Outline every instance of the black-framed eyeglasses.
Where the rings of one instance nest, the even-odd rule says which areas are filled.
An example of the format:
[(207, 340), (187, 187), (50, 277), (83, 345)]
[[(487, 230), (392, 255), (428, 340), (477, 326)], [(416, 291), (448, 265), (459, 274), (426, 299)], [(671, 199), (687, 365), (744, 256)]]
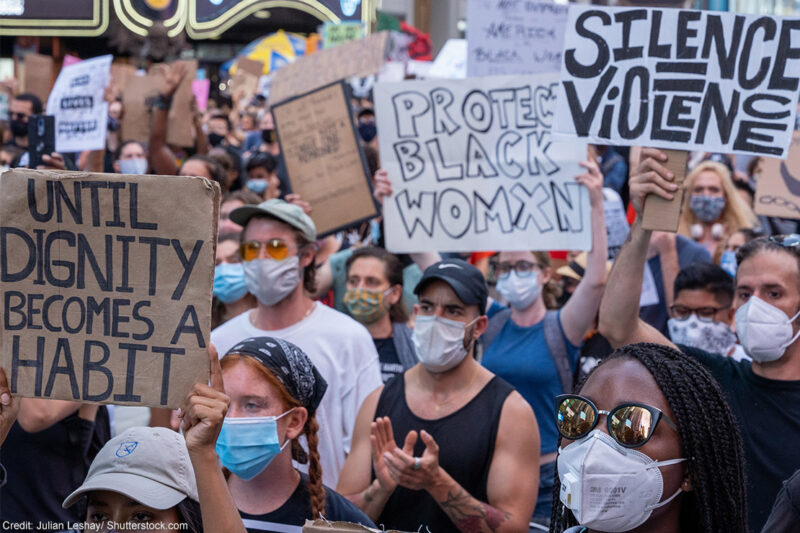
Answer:
[(791, 234), (773, 235), (768, 237), (769, 241), (780, 246), (788, 248), (794, 248), (800, 246), (800, 234), (793, 233)]
[(497, 274), (499, 278), (504, 278), (508, 276), (512, 270), (516, 272), (518, 276), (525, 277), (530, 276), (535, 269), (542, 269), (539, 264), (524, 260), (521, 260), (514, 263), (508, 262), (500, 262), (497, 266)]
[(700, 321), (709, 322), (713, 321), (716, 314), (721, 311), (730, 308), (730, 306), (720, 307), (704, 306), (706, 307), (692, 308), (681, 305), (672, 305), (669, 309), (673, 318), (680, 320), (686, 320), (693, 314), (697, 316)]
[(626, 403), (619, 405), (610, 411), (600, 410), (587, 398), (578, 395), (567, 394), (557, 396), (555, 400), (555, 414), (557, 430), (562, 437), (571, 440), (578, 440), (589, 434), (597, 425), (599, 420), (599, 415), (603, 414), (607, 416), (607, 427), (609, 435), (621, 445), (627, 448), (636, 448), (642, 446), (652, 437), (660, 420), (664, 420), (671, 428), (677, 432), (677, 426), (661, 411), (655, 407), (639, 403)]

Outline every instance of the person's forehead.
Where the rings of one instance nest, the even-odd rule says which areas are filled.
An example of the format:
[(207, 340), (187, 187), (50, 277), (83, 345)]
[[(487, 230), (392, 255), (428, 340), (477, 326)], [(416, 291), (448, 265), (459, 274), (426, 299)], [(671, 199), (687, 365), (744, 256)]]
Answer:
[(703, 289), (684, 289), (675, 294), (675, 304), (693, 308), (704, 307), (715, 307), (719, 303), (713, 292)]
[(199, 176), (206, 177), (210, 179), (210, 175), (206, 166), (203, 162), (195, 160), (190, 160), (185, 162), (181, 170), (181, 175), (195, 176)]
[(10, 104), (10, 108), (16, 112), (32, 112), (33, 107), (33, 103), (29, 101), (23, 100), (13, 99)]
[(698, 174), (694, 181), (694, 186), (721, 186), (722, 179), (715, 171), (709, 170), (705, 170)]
[(261, 241), (274, 238), (284, 239), (288, 242), (295, 242), (294, 233), (293, 229), (287, 224), (271, 218), (263, 217), (253, 217), (247, 224), (245, 228), (245, 237), (247, 240), (254, 239)]
[(600, 410), (610, 410), (623, 403), (641, 403), (655, 407), (664, 412), (674, 421), (674, 417), (664, 396), (657, 383), (646, 367), (636, 360), (628, 358), (612, 359), (603, 364), (594, 371), (583, 386), (580, 393), (593, 401)]
[(139, 154), (145, 153), (143, 147), (137, 143), (129, 143), (123, 147), (122, 151), (122, 155)]
[(535, 261), (537, 259), (532, 252), (528, 251), (508, 251), (506, 252), (501, 252), (499, 255), (498, 260), (504, 262), (513, 262), (521, 260), (525, 260), (531, 262)]
[(779, 285), (796, 289), (798, 285), (798, 262), (792, 253), (776, 251), (762, 251), (742, 261), (738, 268), (736, 282), (738, 288), (744, 286), (753, 288), (758, 286)]
[(357, 274), (363, 276), (369, 276), (376, 277), (380, 279), (385, 279), (385, 268), (382, 261), (373, 257), (362, 257), (354, 260), (351, 265), (349, 270), (349, 274)]
[(244, 358), (250, 356), (240, 356), (243, 358), (231, 365), (223, 368), (222, 372), (225, 390), (228, 395), (232, 397), (243, 396), (254, 396), (272, 399), (279, 397), (278, 392), (264, 377), (264, 376), (249, 364), (245, 362)]

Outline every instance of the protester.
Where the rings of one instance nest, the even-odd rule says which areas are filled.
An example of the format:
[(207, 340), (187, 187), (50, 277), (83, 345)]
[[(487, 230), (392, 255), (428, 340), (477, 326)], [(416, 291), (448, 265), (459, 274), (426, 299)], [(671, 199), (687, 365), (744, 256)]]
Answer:
[[(749, 526), (750, 531), (761, 531), (782, 482), (790, 477), (800, 464), (800, 448), (784, 444), (800, 440), (800, 344), (794, 323), (800, 303), (800, 236), (780, 236), (752, 240), (741, 248), (737, 255), (738, 268), (733, 306), (737, 333), (744, 350), (753, 361), (741, 361), (689, 347), (679, 347), (703, 364), (717, 380), (725, 393), (742, 432), (746, 467)], [(631, 200), (638, 214), (627, 243), (616, 260), (601, 307), (599, 329), (615, 347), (635, 342), (650, 342), (672, 345), (663, 335), (637, 318), (643, 268), (651, 233), (641, 227), (641, 214), (646, 194), (655, 194), (669, 200), (676, 189), (673, 178), (664, 166), (667, 157), (658, 150), (645, 149), (642, 161), (630, 182)], [(776, 427), (780, 428), (780, 438), (763, 439), (764, 435), (773, 435)]]
[(223, 323), (235, 317), (256, 307), (257, 303), (256, 297), (249, 293), (246, 284), (244, 270), (239, 253), (239, 233), (235, 234), (219, 235), (216, 251), (216, 260), (212, 293), (214, 297), (212, 304), (212, 328), (216, 328)]
[(665, 346), (649, 344), (634, 344), (617, 350), (597, 367), (576, 393), (556, 397), (555, 418), (561, 438), (557, 467), (558, 478), (553, 491), (554, 508), (550, 533), (596, 531), (653, 533), (667, 531), (687, 533), (747, 532), (744, 464), (741, 439), (734, 416), (717, 384), (710, 374), (691, 358)]
[(220, 166), (225, 177), (221, 188), (225, 192), (233, 191), (239, 188), (240, 168), (241, 160), (238, 155), (232, 153), (229, 150), (222, 147), (215, 147), (208, 151), (208, 156), (216, 161)]
[(419, 363), (370, 395), (359, 411), (353, 445), (337, 489), (384, 528), (415, 532), (423, 527), (436, 532), (527, 531), (536, 498), (538, 482), (539, 435), (531, 406), (507, 383), (484, 368), (474, 358), (475, 343), (486, 328), (487, 285), (479, 270), (458, 259), (441, 261), (427, 269), (415, 290), (420, 299), (415, 308), (414, 346)]
[(591, 226), (597, 230), (592, 232), (592, 248), (587, 257), (585, 271), (573, 295), (560, 311), (547, 311), (557, 305), (556, 283), (552, 279), (548, 252), (499, 252), (497, 268), (498, 280), (496, 289), (511, 307), (504, 307), (495, 302), (488, 310), (488, 325), (482, 339), (485, 349), (482, 363), (488, 370), (509, 382), (532, 407), (539, 425), (541, 444), (539, 495), (534, 520), (546, 525), (551, 513), (551, 493), (557, 446), (557, 432), (550, 413), (553, 398), (559, 394), (571, 392), (578, 366), (579, 349), (588, 331), (592, 328), (604, 289), (608, 251), (603, 208), (603, 178), (595, 161), (580, 163), (587, 171), (575, 179), (588, 189), (592, 209)]
[(21, 157), (25, 152), (24, 150), (18, 147), (10, 145), (0, 147), (0, 170), (7, 170), (19, 166), (19, 161)]
[(222, 198), (220, 206), (218, 230), (218, 235), (240, 234), (243, 228), (230, 219), (230, 213), (237, 208), (246, 205), (254, 205), (258, 204), (262, 201), (258, 195), (249, 190), (240, 190), (226, 193)]
[(182, 434), (165, 428), (131, 428), (107, 442), (94, 459), (82, 484), (64, 500), (63, 506), (67, 508), (84, 499), (88, 502), (85, 523), (107, 530), (128, 529), (177, 529), (194, 533), (233, 533), (245, 531), (227, 487), (215, 453), (215, 446), (230, 400), (224, 392), (220, 365), (216, 349), (209, 350), (210, 366), (210, 386), (199, 382), (188, 395), (182, 407)]
[(670, 317), (668, 324), (671, 339), (673, 343), (732, 357), (737, 360), (750, 359), (741, 345), (736, 342), (736, 335), (732, 329), (734, 321), (734, 311), (732, 307), (734, 296), (734, 285), (732, 277), (720, 267), (711, 263), (696, 263), (680, 271), (675, 280), (674, 289), (675, 298), (674, 303), (670, 308)]
[(113, 158), (113, 168), (116, 173), (138, 175), (147, 174), (148, 164), (147, 150), (143, 144), (136, 141), (131, 140), (121, 143)]
[(403, 302), (403, 267), (398, 258), (381, 248), (369, 247), (356, 250), (346, 261), (347, 281), (347, 289), (343, 301), (349, 315), (367, 327), (378, 352), (382, 377), (384, 383), (414, 366), (417, 362), (413, 347), (412, 334), (407, 324), (409, 318)]
[(200, 176), (215, 181), (219, 184), (223, 194), (229, 193), (226, 172), (216, 159), (206, 155), (194, 155), (186, 160), (177, 170), (176, 174), (182, 176)]
[(349, 450), (357, 411), (366, 396), (382, 384), (377, 351), (367, 330), (348, 316), (311, 300), (308, 295), (315, 290), (315, 255), (316, 229), (310, 217), (299, 207), (273, 198), (256, 206), (242, 206), (231, 212), (230, 219), (243, 227), (241, 250), (247, 288), (258, 300), (257, 308), (230, 320), (212, 332), (211, 339), (221, 350), (227, 351), (245, 338), (260, 336), (275, 336), (296, 344), (307, 354), (330, 386), (318, 412), (320, 427), (320, 453), (325, 483), (334, 486)]
[(746, 205), (734, 187), (730, 170), (724, 164), (707, 160), (696, 166), (686, 177), (684, 187), (688, 193), (684, 197), (684, 203), (681, 215), (679, 231), (682, 235), (690, 237), (701, 244), (713, 255), (719, 243), (732, 233), (741, 229), (755, 227), (756, 218), (750, 207)]
[[(374, 527), (373, 523), (351, 503), (322, 483), (323, 470), (318, 452), (320, 423), (317, 418), (317, 411), (326, 392), (327, 383), (304, 352), (293, 344), (277, 338), (260, 337), (242, 340), (221, 359), (225, 391), (230, 396), (231, 404), (216, 445), (222, 466), (230, 472), (227, 483), (236, 506), (250, 531), (261, 531), (277, 527), (302, 526), (306, 519), (324, 517), (330, 521), (346, 521)], [(291, 461), (308, 462), (308, 475), (295, 469)], [(307, 453), (300, 443), (301, 435), (307, 444)]]
[(247, 188), (254, 193), (259, 195), (264, 200), (281, 197), (281, 182), (277, 175), (277, 168), (278, 162), (276, 158), (270, 154), (265, 152), (261, 152), (255, 154), (247, 160), (246, 170), (248, 178), (246, 184)]
[(44, 108), (41, 100), (35, 94), (29, 93), (23, 93), (14, 96), (11, 100), (9, 106), (9, 126), (12, 136), (12, 140), (6, 144), (27, 150), (28, 148), (28, 121), (31, 116), (41, 114)]

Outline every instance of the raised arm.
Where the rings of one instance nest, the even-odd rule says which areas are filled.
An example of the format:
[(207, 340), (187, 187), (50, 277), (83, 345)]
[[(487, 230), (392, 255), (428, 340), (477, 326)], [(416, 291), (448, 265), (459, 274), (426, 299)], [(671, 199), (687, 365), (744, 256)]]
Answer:
[(155, 174), (176, 175), (179, 169), (173, 153), (166, 144), (168, 115), (173, 97), (187, 71), (186, 65), (182, 63), (177, 63), (167, 67), (161, 92), (158, 97), (158, 104), (154, 107), (149, 144), (150, 165)]
[(229, 398), (224, 391), (222, 373), (216, 349), (211, 345), (209, 349), (210, 377), (210, 386), (203, 383), (197, 383), (194, 388), (187, 396), (181, 408), (181, 424), (195, 475), (204, 531), (208, 533), (246, 533), (241, 517), (230, 493), (216, 454), (215, 444), (223, 423), (229, 404)]
[(671, 201), (676, 187), (672, 182), (674, 176), (662, 165), (666, 160), (666, 155), (655, 149), (643, 149), (640, 163), (635, 175), (630, 178), (630, 197), (638, 216), (633, 224), (627, 241), (622, 248), (614, 263), (601, 304), (598, 329), (614, 348), (632, 343), (645, 342), (672, 345), (660, 332), (639, 318), (639, 303), (646, 259), (651, 235), (651, 231), (642, 228), (641, 219), (645, 195), (655, 194)]
[(471, 495), (440, 466), (438, 460), (439, 448), (432, 436), (423, 430), (420, 436), (426, 447), (420, 461), (420, 469), (414, 470), (415, 458), (399, 448), (387, 456), (387, 464), (393, 476), (402, 486), (415, 490), (427, 490), (457, 528), (464, 533), (522, 533), (528, 531), (530, 518), (534, 510), (538, 489), (540, 440), (535, 417), (531, 408), (519, 394), (514, 392), (506, 400), (503, 407), (487, 484), (488, 502), (483, 502)]
[(586, 186), (589, 192), (591, 208), (592, 247), (588, 253), (585, 273), (572, 296), (561, 312), (561, 321), (564, 332), (571, 344), (578, 345), (582, 342), (586, 334), (592, 326), (598, 311), (605, 287), (606, 263), (608, 254), (606, 226), (603, 203), (603, 177), (594, 158), (580, 164), (588, 171), (576, 178), (579, 183)]

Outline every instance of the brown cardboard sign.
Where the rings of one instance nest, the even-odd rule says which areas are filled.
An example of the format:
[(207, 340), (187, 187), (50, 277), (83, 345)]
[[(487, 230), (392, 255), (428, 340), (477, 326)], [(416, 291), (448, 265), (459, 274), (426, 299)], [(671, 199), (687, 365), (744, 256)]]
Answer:
[(356, 40), (352, 41), (302, 57), (293, 63), (276, 71), (270, 87), (269, 102), (273, 106), (290, 98), (352, 76), (364, 77), (378, 72), (385, 61), (388, 38), (388, 32), (384, 31)]
[(642, 223), (644, 229), (670, 232), (675, 233), (678, 229), (684, 194), (683, 184), (685, 177), (688, 152), (683, 150), (671, 150), (661, 149), (668, 158), (664, 166), (675, 175), (674, 183), (679, 187), (672, 200), (667, 200), (655, 195), (651, 194), (646, 197)]
[(793, 136), (788, 157), (785, 161), (774, 158), (763, 158), (761, 162), (761, 168), (757, 185), (755, 204), (755, 212), (760, 215), (793, 219), (800, 219), (800, 131), (795, 130)]
[(151, 127), (151, 101), (156, 98), (162, 85), (162, 74), (154, 72), (144, 76), (132, 76), (127, 79), (123, 94), (123, 114), (121, 128), (122, 141), (134, 140), (141, 142), (149, 142)]
[(52, 57), (33, 53), (25, 56), (24, 69), (23, 88), (24, 92), (32, 93), (40, 98), (42, 102), (47, 102), (49, 94), (54, 82), (53, 75), (53, 61)]
[(220, 189), (216, 183), (201, 177), (103, 174), (19, 169), (4, 173), (0, 182), (0, 303), (3, 319), (0, 329), (0, 358), (13, 394), (26, 397), (171, 408), (177, 408), (195, 382), (206, 382), (216, 227)]
[(352, 119), (346, 88), (341, 82), (314, 91), (273, 108), (273, 113), (282, 154), (284, 158), (292, 190), (312, 205), (311, 216), (315, 223), (318, 235), (322, 236), (378, 215), (378, 211), (372, 195), (371, 179)]
[[(339, 521), (333, 522), (324, 519), (310, 520), (308, 518), (302, 528), (302, 533), (333, 533), (337, 532), (358, 533), (379, 533), (379, 530), (368, 528), (360, 524)], [(395, 530), (386, 530), (385, 533), (400, 533)]]
[(174, 94), (168, 117), (167, 143), (183, 147), (192, 147), (195, 143), (195, 134), (192, 105), (193, 94), (192, 89), (192, 82), (196, 77), (198, 62), (195, 60), (183, 61), (187, 67), (187, 71), (179, 86)]

